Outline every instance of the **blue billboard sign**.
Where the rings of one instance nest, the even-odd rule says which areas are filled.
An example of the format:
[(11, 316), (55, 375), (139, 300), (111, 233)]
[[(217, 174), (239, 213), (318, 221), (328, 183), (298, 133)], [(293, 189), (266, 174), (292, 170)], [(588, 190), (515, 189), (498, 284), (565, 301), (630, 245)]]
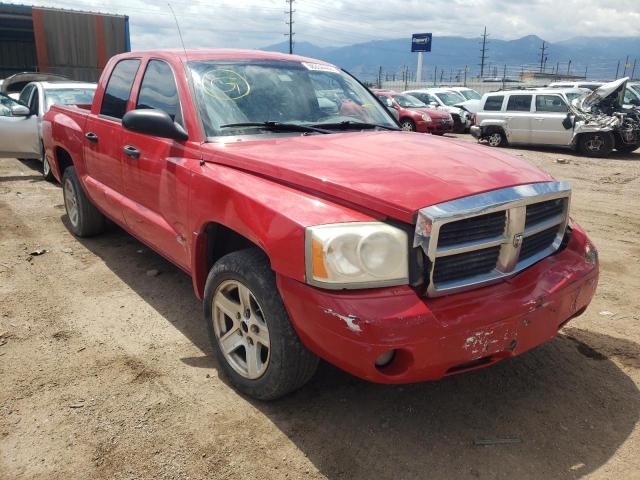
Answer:
[(412, 37), (411, 52), (431, 52), (432, 37), (432, 33), (420, 33), (418, 34), (413, 34)]

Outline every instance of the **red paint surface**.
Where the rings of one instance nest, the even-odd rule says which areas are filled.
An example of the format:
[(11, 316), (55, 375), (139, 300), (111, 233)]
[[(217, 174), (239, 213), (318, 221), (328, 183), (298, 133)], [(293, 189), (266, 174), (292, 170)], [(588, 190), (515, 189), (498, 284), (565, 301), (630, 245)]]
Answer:
[(95, 15), (95, 28), (97, 56), (98, 63), (97, 67), (101, 69), (105, 67), (107, 60), (105, 40), (104, 27), (104, 17), (100, 15)]
[[(60, 180), (58, 148), (70, 153), (88, 196), (107, 216), (191, 275), (197, 296), (201, 299), (208, 268), (206, 261), (206, 225), (212, 222), (222, 224), (247, 238), (266, 252), (278, 279), (278, 287), (296, 329), (306, 346), (332, 363), (356, 375), (378, 382), (406, 382), (438, 378), (448, 373), (450, 368), (483, 358), (488, 364), (521, 353), (553, 337), (560, 325), (589, 303), (597, 282), (598, 268), (584, 261), (586, 235), (577, 227), (566, 249), (551, 256), (514, 277), (494, 285), (436, 299), (426, 299), (409, 286), (346, 292), (328, 292), (304, 284), (304, 228), (311, 225), (390, 218), (410, 224), (420, 207), (503, 187), (552, 180), (547, 174), (510, 155), (463, 142), (403, 132), (349, 132), (326, 135), (292, 136), (222, 144), (205, 143), (182, 64), (183, 52), (144, 52), (119, 55), (108, 62), (90, 110), (55, 105), (44, 117), (44, 144), (55, 176)], [(181, 143), (123, 131), (120, 123), (98, 115), (108, 75), (119, 58), (140, 58), (142, 62), (128, 105), (132, 109), (148, 58), (165, 58), (175, 70), (189, 140)], [(293, 58), (275, 53), (222, 50), (189, 52), (190, 59)], [(393, 363), (383, 371), (374, 368), (375, 358), (388, 349), (399, 350)], [(124, 144), (132, 144), (142, 152), (137, 162), (122, 153)], [(89, 128), (100, 136), (98, 144), (92, 144), (83, 137)], [(355, 316), (353, 329), (340, 316)], [(508, 347), (516, 339), (516, 349)]]
[(37, 59), (38, 63), (39, 71), (47, 73), (49, 64), (46, 34), (44, 26), (43, 10), (34, 6), (32, 9), (32, 16)]

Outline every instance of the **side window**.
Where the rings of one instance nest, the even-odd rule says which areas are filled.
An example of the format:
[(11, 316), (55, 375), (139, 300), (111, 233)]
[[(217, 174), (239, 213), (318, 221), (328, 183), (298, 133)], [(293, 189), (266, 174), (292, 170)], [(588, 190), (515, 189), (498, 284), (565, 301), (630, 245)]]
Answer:
[(34, 92), (34, 93), (31, 99), (31, 101), (29, 105), (31, 112), (32, 112), (37, 115), (39, 111), (39, 96), (40, 96), (38, 91), (35, 87)]
[(8, 117), (12, 116), (11, 108), (19, 104), (17, 101), (3, 94), (0, 94), (0, 116), (4, 116)]
[(493, 96), (488, 96), (485, 101), (484, 108), (485, 111), (500, 111), (502, 107), (504, 96), (500, 95), (495, 95)]
[(121, 119), (126, 112), (126, 108), (136, 73), (140, 64), (140, 60), (136, 59), (129, 59), (118, 62), (114, 68), (108, 81), (102, 102), (100, 114), (114, 118)]
[(35, 86), (33, 85), (26, 85), (22, 90), (19, 96), (19, 102), (23, 104), (24, 105), (29, 106), (29, 101), (31, 94), (35, 88)]
[(568, 107), (561, 97), (557, 95), (536, 95), (536, 112), (561, 112), (565, 113), (568, 111)]
[(393, 107), (393, 103), (391, 99), (388, 97), (381, 95), (379, 95), (378, 98), (382, 103), (388, 107)]
[(160, 109), (167, 113), (174, 121), (181, 122), (181, 116), (179, 98), (174, 76), (170, 66), (166, 62), (158, 60), (150, 60), (143, 77), (136, 107), (138, 109)]
[(529, 112), (531, 107), (532, 95), (511, 95), (508, 101), (506, 111), (512, 111)]

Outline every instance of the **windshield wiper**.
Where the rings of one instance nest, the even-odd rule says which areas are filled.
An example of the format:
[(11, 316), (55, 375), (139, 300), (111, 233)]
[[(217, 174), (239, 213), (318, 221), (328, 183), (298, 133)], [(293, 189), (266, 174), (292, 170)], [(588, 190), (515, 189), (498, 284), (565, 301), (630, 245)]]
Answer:
[(282, 123), (274, 121), (267, 121), (265, 122), (255, 122), (235, 123), (220, 125), (219, 128), (250, 127), (258, 127), (273, 131), (307, 132), (313, 132), (325, 134), (334, 133), (329, 130), (313, 126), (291, 123)]
[(347, 120), (348, 121), (344, 121), (332, 123), (322, 123), (314, 124), (314, 127), (322, 127), (332, 129), (340, 129), (344, 130), (351, 129), (367, 129), (380, 128), (388, 130), (400, 130), (398, 127), (372, 123)]

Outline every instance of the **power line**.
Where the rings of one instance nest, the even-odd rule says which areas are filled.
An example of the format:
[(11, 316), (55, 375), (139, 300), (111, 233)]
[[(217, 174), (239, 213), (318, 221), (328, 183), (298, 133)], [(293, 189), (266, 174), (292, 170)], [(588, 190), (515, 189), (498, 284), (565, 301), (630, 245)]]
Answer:
[(284, 35), (289, 37), (289, 54), (293, 54), (293, 37), (295, 34), (293, 31), (293, 14), (296, 10), (293, 10), (293, 4), (295, 0), (285, 0), (288, 5), (288, 13), (287, 11), (289, 20), (284, 22), (289, 26), (289, 33)]

